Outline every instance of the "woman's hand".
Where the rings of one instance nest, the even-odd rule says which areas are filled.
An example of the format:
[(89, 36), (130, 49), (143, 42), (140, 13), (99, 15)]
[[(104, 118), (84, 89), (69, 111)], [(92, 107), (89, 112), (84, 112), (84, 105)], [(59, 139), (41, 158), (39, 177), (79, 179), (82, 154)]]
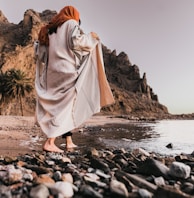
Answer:
[(98, 36), (95, 32), (91, 32), (92, 37), (98, 40), (100, 40)]

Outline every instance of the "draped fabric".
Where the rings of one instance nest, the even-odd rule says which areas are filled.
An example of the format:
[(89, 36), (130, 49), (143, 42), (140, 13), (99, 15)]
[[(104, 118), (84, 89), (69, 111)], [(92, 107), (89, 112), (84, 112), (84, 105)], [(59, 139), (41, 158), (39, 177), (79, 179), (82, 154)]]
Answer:
[(80, 29), (76, 20), (67, 20), (62, 26), (58, 27), (57, 32), (50, 35), (49, 38), (49, 47), (37, 45), (36, 50), (37, 59), (36, 70), (36, 75), (35, 86), (37, 94), (36, 118), (43, 132), (50, 138), (59, 136), (79, 126), (94, 114), (100, 112), (101, 107), (114, 103), (114, 99), (109, 85), (106, 78), (104, 68), (101, 43), (90, 35), (92, 34), (84, 34)]

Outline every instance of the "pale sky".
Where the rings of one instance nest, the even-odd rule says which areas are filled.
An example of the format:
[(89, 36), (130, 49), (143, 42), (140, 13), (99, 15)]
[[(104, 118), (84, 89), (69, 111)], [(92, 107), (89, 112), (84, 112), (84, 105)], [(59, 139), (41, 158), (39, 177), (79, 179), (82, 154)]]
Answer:
[(82, 23), (82, 28), (86, 33), (92, 31), (96, 32), (99, 36), (103, 44), (112, 50), (116, 49), (118, 55), (122, 50), (127, 54), (131, 63), (139, 66), (141, 77), (146, 72), (148, 83), (153, 89), (154, 93), (158, 95), (160, 103), (166, 106), (170, 113), (176, 114), (189, 113), (194, 113), (194, 0), (78, 0), (22, 0), (18, 0), (13, 3), (13, 0), (0, 0), (0, 9), (4, 14), (8, 18), (9, 22), (18, 23), (23, 19), (24, 12), (28, 9), (33, 9), (39, 13), (47, 9), (58, 11), (67, 5), (75, 6), (80, 12)]

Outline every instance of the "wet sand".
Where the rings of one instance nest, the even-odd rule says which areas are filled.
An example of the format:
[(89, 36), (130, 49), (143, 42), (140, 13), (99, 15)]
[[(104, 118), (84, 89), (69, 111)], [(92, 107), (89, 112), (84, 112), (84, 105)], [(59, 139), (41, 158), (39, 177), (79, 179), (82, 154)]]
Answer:
[[(42, 144), (45, 139), (46, 138), (37, 125), (35, 125), (34, 117), (9, 116), (0, 116), (0, 156), (17, 156), (28, 153), (36, 151), (42, 151)], [(73, 139), (75, 143), (79, 146), (78, 149), (83, 149), (89, 146), (93, 146), (99, 148), (101, 147), (100, 142), (97, 140), (99, 135), (95, 133), (95, 130), (91, 135), (90, 131), (92, 127), (96, 128), (97, 126), (100, 131), (100, 127), (109, 124), (109, 126), (114, 127), (115, 124), (127, 124), (132, 121), (122, 118), (118, 118), (111, 116), (99, 116), (96, 115), (84, 123), (81, 127), (74, 132)], [(65, 148), (64, 141), (62, 138), (57, 138), (56, 144)]]

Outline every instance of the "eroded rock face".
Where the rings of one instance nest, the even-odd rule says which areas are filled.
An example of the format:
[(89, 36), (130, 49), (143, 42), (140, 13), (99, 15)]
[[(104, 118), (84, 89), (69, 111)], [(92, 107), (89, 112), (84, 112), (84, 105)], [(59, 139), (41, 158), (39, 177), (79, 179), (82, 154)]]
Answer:
[(0, 9), (0, 23), (8, 23), (8, 21), (6, 17), (4, 15)]
[[(107, 108), (103, 108), (102, 112), (106, 113), (123, 114), (132, 114), (151, 117), (167, 115), (168, 111), (166, 107), (158, 102), (158, 97), (147, 83), (146, 73), (145, 72), (141, 78), (139, 68), (137, 65), (131, 63), (126, 53), (122, 52), (117, 55), (115, 50), (112, 51), (103, 44), (103, 51), (105, 68), (108, 80), (110, 83), (116, 102), (115, 104)], [(35, 75), (35, 64), (33, 50), (33, 42), (37, 39), (39, 30), (41, 26), (49, 21), (57, 13), (54, 11), (46, 10), (41, 13), (39, 13), (29, 8), (24, 14), (23, 20), (18, 24), (9, 23), (5, 16), (0, 12), (0, 69), (5, 71), (11, 68), (21, 69), (23, 71), (33, 80)], [(26, 97), (24, 101), (24, 115), (34, 115), (35, 105), (35, 92)], [(1, 114), (8, 115), (12, 114), (17, 115), (19, 114), (16, 103), (12, 102), (9, 106), (9, 109), (6, 105), (5, 109), (1, 109)]]
[[(16, 48), (18, 46), (25, 46), (31, 44), (36, 39), (37, 39), (38, 32), (41, 26), (53, 17), (56, 13), (56, 12), (47, 10), (41, 13), (35, 12), (34, 10), (30, 9), (30, 10), (25, 11), (23, 20), (18, 24), (9, 23), (5, 17), (3, 17), (4, 15), (0, 13), (0, 23), (1, 27), (0, 32), (0, 52), (3, 53), (13, 52)], [(2, 67), (3, 64), (0, 65)]]
[(104, 46), (103, 47), (104, 61), (109, 82), (110, 82), (117, 85), (117, 86), (126, 90), (129, 91), (136, 93), (144, 94), (150, 99), (156, 101), (158, 101), (158, 97), (153, 93), (152, 89), (147, 83), (146, 73), (144, 73), (142, 78), (141, 79), (140, 74), (139, 67), (136, 65), (132, 65), (126, 53), (122, 52), (117, 56), (115, 50), (112, 52)]

